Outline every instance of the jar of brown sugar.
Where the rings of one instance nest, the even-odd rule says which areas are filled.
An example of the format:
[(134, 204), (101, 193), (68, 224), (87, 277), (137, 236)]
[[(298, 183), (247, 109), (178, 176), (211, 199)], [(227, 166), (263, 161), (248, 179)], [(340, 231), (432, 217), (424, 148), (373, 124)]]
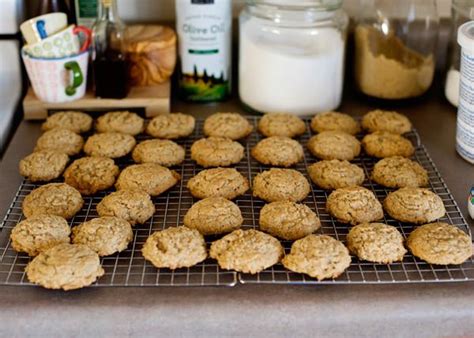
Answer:
[(429, 89), (433, 80), (435, 65), (435, 51), (437, 42), (439, 22), (435, 0), (405, 0), (401, 1), (385, 0), (361, 0), (354, 36), (355, 40), (355, 81), (360, 91), (367, 95), (378, 98), (395, 100), (420, 96)]

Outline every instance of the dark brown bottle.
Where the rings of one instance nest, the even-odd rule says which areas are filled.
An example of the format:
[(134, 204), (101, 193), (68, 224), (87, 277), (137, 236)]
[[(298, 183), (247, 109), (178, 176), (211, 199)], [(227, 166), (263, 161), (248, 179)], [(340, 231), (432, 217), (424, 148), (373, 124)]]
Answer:
[(36, 11), (37, 15), (41, 15), (56, 12), (62, 12), (68, 15), (68, 21), (71, 25), (74, 21), (73, 13), (71, 10), (71, 8), (65, 0), (41, 0)]

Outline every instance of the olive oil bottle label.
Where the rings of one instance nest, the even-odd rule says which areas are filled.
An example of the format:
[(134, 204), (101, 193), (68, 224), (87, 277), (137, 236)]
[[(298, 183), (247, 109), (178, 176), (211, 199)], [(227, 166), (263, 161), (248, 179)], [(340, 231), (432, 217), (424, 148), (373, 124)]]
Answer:
[(230, 94), (231, 86), (231, 34), (232, 16), (231, 11), (232, 5), (230, 0), (176, 0), (177, 30), (179, 38), (180, 72), (179, 76), (180, 94), (185, 100), (206, 102), (223, 100)]

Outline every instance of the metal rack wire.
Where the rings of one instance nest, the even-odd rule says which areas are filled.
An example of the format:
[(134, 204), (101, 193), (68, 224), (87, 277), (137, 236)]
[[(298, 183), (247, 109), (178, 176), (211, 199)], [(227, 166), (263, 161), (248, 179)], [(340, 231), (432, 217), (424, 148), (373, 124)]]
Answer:
[[(187, 157), (182, 165), (174, 168), (182, 177), (182, 181), (168, 192), (153, 199), (157, 210), (154, 216), (145, 224), (135, 226), (133, 240), (128, 249), (118, 254), (102, 258), (102, 264), (106, 273), (94, 286), (232, 286), (237, 283), (288, 284), (414, 283), (419, 282), (442, 282), (474, 280), (474, 262), (472, 258), (460, 266), (433, 266), (414, 257), (408, 253), (402, 262), (385, 265), (360, 261), (353, 257), (351, 266), (338, 278), (320, 282), (305, 275), (289, 272), (280, 263), (256, 275), (243, 274), (220, 269), (214, 260), (208, 259), (194, 267), (174, 270), (164, 269), (157, 269), (144, 259), (141, 253), (141, 248), (148, 236), (154, 231), (182, 224), (184, 215), (195, 201), (186, 188), (187, 181), (201, 170), (189, 157), (189, 149), (193, 142), (202, 137), (202, 120), (198, 120), (194, 134), (179, 143), (186, 148)], [(30, 285), (25, 276), (24, 269), (30, 259), (27, 255), (16, 253), (11, 247), (9, 239), (11, 229), (23, 218), (21, 204), (25, 196), (39, 186), (24, 179), (3, 221), (0, 236), (0, 285)], [(470, 230), (454, 199), (424, 147), (420, 142), (417, 132), (413, 131), (408, 136), (417, 147), (414, 158), (429, 172), (430, 188), (443, 199), (447, 212), (446, 216), (442, 220), (457, 226), (470, 234)], [(313, 183), (311, 193), (303, 202), (316, 212), (321, 220), (322, 226), (318, 233), (330, 235), (343, 241), (349, 229), (348, 225), (336, 222), (325, 210), (325, 206), (328, 192), (317, 188)], [(255, 131), (242, 143), (246, 148), (246, 157), (234, 167), (251, 181), (256, 174), (269, 168), (260, 164), (250, 156), (250, 149), (263, 137)], [(260, 209), (265, 205), (263, 201), (252, 197), (250, 191), (235, 200), (242, 212), (244, 220), (243, 228), (258, 228), (258, 220)], [(353, 161), (364, 169), (367, 178), (363, 185), (372, 190), (381, 201), (391, 190), (377, 185), (369, 179), (375, 160), (369, 157), (361, 156)], [(97, 216), (96, 205), (109, 191), (105, 191), (91, 197), (86, 197), (83, 209), (69, 222), (73, 226)], [(413, 225), (399, 222), (386, 217), (385, 222), (397, 227), (405, 237), (413, 230)], [(317, 160), (305, 149), (305, 159), (295, 167), (308, 178), (306, 167)], [(298, 140), (305, 145), (311, 134), (307, 119), (307, 132)], [(119, 161), (121, 167), (131, 163), (128, 157)], [(282, 241), (285, 251), (289, 251), (292, 242)], [(258, 122), (257, 117), (247, 117), (256, 127)], [(206, 239), (209, 244), (217, 238), (210, 237)], [(139, 135), (138, 140), (149, 138), (144, 135)]]

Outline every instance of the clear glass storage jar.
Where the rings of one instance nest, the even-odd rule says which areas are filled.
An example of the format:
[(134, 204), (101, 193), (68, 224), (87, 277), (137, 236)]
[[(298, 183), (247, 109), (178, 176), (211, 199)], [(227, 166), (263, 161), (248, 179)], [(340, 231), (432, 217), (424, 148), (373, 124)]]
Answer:
[(306, 115), (334, 109), (340, 105), (343, 86), (346, 37), (348, 18), (341, 8), (342, 0), (248, 0), (246, 5), (240, 16), (239, 67), (239, 91), (241, 102), (252, 110), (262, 112), (284, 112), (299, 115)]
[(428, 90), (432, 82), (435, 69), (435, 54), (437, 42), (439, 21), (435, 0), (405, 0), (401, 1), (385, 0), (361, 0), (361, 3), (355, 29), (355, 81), (360, 91), (369, 96), (385, 99), (403, 99), (419, 96)]

